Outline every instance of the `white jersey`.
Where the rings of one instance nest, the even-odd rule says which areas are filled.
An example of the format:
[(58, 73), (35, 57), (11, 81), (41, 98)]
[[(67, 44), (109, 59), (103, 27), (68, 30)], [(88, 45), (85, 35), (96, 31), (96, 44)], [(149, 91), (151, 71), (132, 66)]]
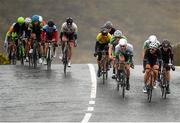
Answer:
[(120, 44), (116, 45), (115, 50), (115, 54), (118, 54), (120, 52), (129, 53), (133, 55), (133, 45), (128, 43), (127, 42), (127, 46), (125, 51), (122, 51), (120, 47)]
[(63, 32), (70, 33), (76, 33), (77, 31), (77, 25), (73, 22), (71, 27), (70, 28), (67, 26), (67, 22), (64, 22), (61, 27), (61, 31)]

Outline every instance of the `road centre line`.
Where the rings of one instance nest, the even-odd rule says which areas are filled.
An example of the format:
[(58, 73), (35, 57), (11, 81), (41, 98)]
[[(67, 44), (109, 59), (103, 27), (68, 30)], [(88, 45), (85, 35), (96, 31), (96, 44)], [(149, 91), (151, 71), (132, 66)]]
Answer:
[[(94, 64), (88, 64), (90, 72), (92, 85), (91, 86), (91, 99), (95, 99), (96, 97), (97, 82), (95, 71), (95, 69), (93, 65)], [(88, 122), (92, 115), (92, 113), (86, 113), (82, 121), (80, 122), (83, 123), (88, 123)], [(94, 107), (90, 106), (92, 107), (88, 107), (88, 111), (94, 111)], [(88, 102), (90, 103), (88, 104), (92, 104), (91, 105), (96, 103), (94, 102), (96, 101), (92, 100)]]

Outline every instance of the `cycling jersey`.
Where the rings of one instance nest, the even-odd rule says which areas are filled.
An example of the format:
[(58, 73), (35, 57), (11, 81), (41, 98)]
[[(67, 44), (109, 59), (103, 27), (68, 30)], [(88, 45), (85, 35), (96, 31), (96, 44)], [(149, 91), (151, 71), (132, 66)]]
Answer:
[(124, 56), (125, 58), (125, 62), (129, 64), (132, 62), (131, 59), (131, 58), (133, 54), (133, 46), (132, 45), (128, 43), (126, 49), (125, 50), (121, 50), (119, 43), (115, 48), (115, 51), (116, 59), (119, 59), (119, 56)]
[(60, 38), (62, 40), (63, 35), (67, 37), (68, 37), (69, 40), (76, 40), (77, 38), (77, 33), (78, 29), (76, 24), (73, 22), (71, 27), (69, 27), (67, 26), (67, 22), (64, 22), (61, 27)]
[[(152, 49), (147, 49), (145, 53), (144, 58), (146, 60), (146, 64), (147, 63), (151, 65), (151, 67), (154, 66), (154, 65), (159, 63), (160, 60), (161, 62), (162, 58), (161, 51), (158, 49), (156, 49), (155, 53), (152, 54), (150, 51)], [(158, 62), (158, 60), (159, 60), (159, 61)]]
[(101, 44), (109, 43), (112, 38), (112, 37), (110, 33), (109, 32), (105, 38), (104, 36), (103, 38), (102, 33), (99, 33), (96, 38), (97, 39), (95, 40)]
[[(162, 55), (162, 60), (163, 60), (163, 63), (167, 63), (168, 65), (169, 61), (172, 63), (173, 63), (173, 51), (172, 51), (172, 47), (168, 47), (167, 51), (163, 50), (163, 47), (160, 47), (160, 50)], [(171, 61), (170, 61), (171, 60)]]
[(58, 33), (57, 29), (55, 25), (51, 28), (50, 29), (48, 25), (46, 25), (43, 27), (42, 36), (42, 40), (50, 40), (55, 39), (55, 42), (59, 41), (58, 40)]

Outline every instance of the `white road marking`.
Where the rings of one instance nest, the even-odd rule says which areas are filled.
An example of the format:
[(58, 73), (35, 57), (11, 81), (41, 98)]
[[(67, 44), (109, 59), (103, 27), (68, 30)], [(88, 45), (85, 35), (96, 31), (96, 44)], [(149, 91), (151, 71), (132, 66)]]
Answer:
[[(90, 72), (92, 85), (91, 88), (91, 99), (95, 99), (96, 97), (97, 82), (95, 71), (95, 69), (93, 65), (94, 64), (88, 64)], [(82, 121), (80, 122), (83, 123), (88, 123), (88, 122), (92, 115), (92, 113), (86, 113)], [(88, 107), (88, 111), (94, 111), (94, 107)], [(91, 100), (90, 102), (89, 100), (89, 104), (91, 104), (91, 105), (96, 103), (94, 102), (96, 101)]]
[(88, 107), (88, 111), (93, 111), (94, 109), (94, 107)]
[(88, 64), (91, 75), (92, 86), (91, 89), (91, 98), (96, 98), (96, 93), (97, 85), (97, 81), (96, 77), (95, 70), (94, 66), (92, 64)]
[(88, 123), (89, 120), (92, 114), (93, 113), (86, 113), (86, 114), (83, 119), (81, 123)]
[(94, 103), (95, 105), (95, 101), (89, 101), (89, 104), (93, 105)]

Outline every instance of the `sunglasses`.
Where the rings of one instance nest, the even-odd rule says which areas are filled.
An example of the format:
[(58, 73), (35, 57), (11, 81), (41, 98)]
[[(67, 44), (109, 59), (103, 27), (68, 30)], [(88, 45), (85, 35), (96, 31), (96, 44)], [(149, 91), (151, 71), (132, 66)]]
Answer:
[(126, 46), (124, 45), (119, 46), (124, 48)]
[(150, 50), (150, 51), (154, 51), (157, 50), (153, 48), (151, 49)]

